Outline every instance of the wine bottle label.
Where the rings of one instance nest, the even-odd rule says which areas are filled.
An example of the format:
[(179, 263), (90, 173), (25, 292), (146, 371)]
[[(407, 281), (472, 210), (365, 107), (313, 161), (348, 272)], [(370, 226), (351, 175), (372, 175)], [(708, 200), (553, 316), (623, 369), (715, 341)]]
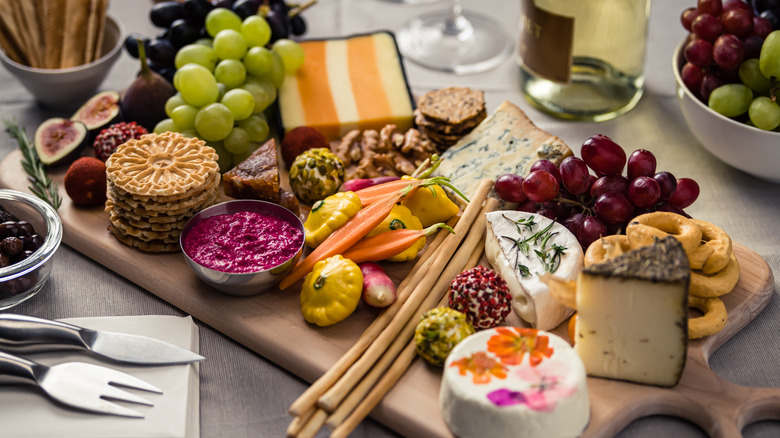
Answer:
[(521, 13), (519, 27), (519, 56), (524, 68), (533, 74), (554, 82), (566, 84), (570, 82), (574, 28), (574, 18), (551, 13), (536, 6), (534, 0), (521, 0)]

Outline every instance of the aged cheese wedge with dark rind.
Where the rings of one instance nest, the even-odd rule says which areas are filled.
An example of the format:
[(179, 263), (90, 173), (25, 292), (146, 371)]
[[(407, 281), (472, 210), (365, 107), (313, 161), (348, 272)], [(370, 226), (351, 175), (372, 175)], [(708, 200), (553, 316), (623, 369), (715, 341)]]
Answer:
[(547, 159), (558, 165), (565, 158), (572, 155), (570, 148), (560, 139), (536, 127), (520, 108), (505, 100), (494, 112), (474, 129), (442, 154), (442, 163), (434, 174), (450, 178), (455, 186), (468, 196), (474, 193), (481, 180), (486, 178), (494, 180), (501, 175), (509, 173), (526, 176), (535, 162), (541, 159)]
[(575, 333), (575, 350), (582, 359), (590, 376), (608, 378), (667, 387), (675, 386), (680, 378), (686, 361), (688, 337), (687, 320), (690, 271), (686, 253), (675, 237), (666, 237), (651, 245), (635, 249), (603, 263), (587, 266), (579, 276), (577, 284), (577, 319)]
[(300, 45), (305, 51), (305, 61), (302, 67), (293, 74), (288, 74), (279, 90), (279, 108), (281, 123), (285, 131), (301, 126), (309, 126), (317, 129), (330, 141), (336, 140), (354, 129), (373, 129), (378, 131), (388, 124), (394, 124), (403, 133), (412, 127), (414, 105), (394, 36), (391, 32), (381, 31), (374, 33), (350, 36), (343, 38), (301, 41)]

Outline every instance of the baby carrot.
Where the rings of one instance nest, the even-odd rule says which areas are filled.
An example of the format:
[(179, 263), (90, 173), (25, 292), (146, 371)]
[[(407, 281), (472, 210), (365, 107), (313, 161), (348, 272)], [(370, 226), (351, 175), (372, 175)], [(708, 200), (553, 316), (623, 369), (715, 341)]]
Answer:
[(394, 256), (404, 251), (410, 247), (421, 238), (432, 234), (440, 228), (444, 228), (453, 233), (455, 232), (451, 227), (443, 223), (437, 223), (427, 228), (419, 230), (407, 229), (402, 229), (392, 230), (370, 237), (362, 239), (342, 254), (343, 257), (349, 259), (358, 264), (365, 262), (377, 262)]
[(406, 189), (412, 185), (418, 184), (423, 187), (427, 187), (434, 184), (450, 188), (461, 197), (468, 202), (467, 197), (451, 184), (449, 179), (445, 177), (434, 177), (426, 179), (402, 179), (376, 185), (359, 190), (355, 192), (359, 197), (363, 206), (364, 207), (382, 198), (382, 197), (397, 191)]
[(341, 254), (352, 246), (367, 234), (386, 218), (395, 204), (404, 196), (413, 194), (418, 188), (422, 186), (423, 180), (410, 180), (404, 189), (395, 191), (385, 195), (373, 203), (363, 208), (343, 225), (335, 231), (310, 254), (296, 265), (288, 275), (282, 279), (279, 287), (283, 290), (309, 273), (317, 262), (334, 255)]

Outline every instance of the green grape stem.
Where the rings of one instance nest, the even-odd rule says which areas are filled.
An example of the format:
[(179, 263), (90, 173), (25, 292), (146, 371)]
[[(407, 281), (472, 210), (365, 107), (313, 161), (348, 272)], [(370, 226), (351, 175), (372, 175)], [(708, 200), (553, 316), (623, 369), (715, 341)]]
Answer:
[(296, 5), (289, 10), (288, 14), (288, 18), (291, 18), (302, 13), (302, 12), (315, 4), (316, 4), (317, 0), (311, 0), (301, 5)]

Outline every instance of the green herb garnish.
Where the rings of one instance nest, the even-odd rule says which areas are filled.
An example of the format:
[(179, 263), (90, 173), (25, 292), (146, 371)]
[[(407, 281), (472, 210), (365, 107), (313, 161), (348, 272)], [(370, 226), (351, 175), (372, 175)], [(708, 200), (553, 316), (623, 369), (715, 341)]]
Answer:
[(548, 226), (541, 230), (527, 237), (523, 237), (524, 227), (531, 233), (536, 223), (533, 216), (515, 221), (504, 215), (504, 218), (514, 223), (521, 238), (515, 239), (508, 236), (501, 237), (512, 242), (516, 251), (515, 268), (523, 277), (530, 275), (530, 271), (528, 267), (520, 263), (519, 257), (521, 253), (528, 256), (530, 249), (530, 242), (539, 249), (534, 248), (534, 253), (540, 260), (546, 272), (554, 273), (560, 265), (562, 255), (564, 255), (567, 248), (553, 243), (551, 247), (547, 248), (548, 243), (552, 237), (558, 234), (557, 232), (549, 232), (555, 222), (551, 222)]
[(6, 132), (18, 142), (22, 155), (21, 164), (33, 185), (28, 187), (33, 194), (53, 206), (55, 210), (60, 207), (62, 200), (59, 194), (57, 184), (52, 181), (45, 172), (44, 167), (37, 154), (33, 146), (30, 142), (24, 129), (15, 121), (4, 120), (5, 128)]

